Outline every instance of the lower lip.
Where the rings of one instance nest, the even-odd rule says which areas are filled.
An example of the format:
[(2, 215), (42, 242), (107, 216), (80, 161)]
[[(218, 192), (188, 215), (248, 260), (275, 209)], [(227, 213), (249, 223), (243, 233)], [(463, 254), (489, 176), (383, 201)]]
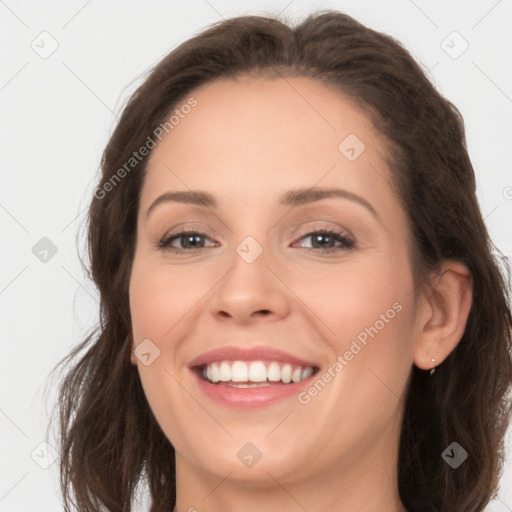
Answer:
[(296, 396), (302, 389), (307, 386), (314, 375), (302, 381), (296, 383), (284, 384), (271, 383), (267, 386), (248, 388), (240, 388), (224, 385), (213, 384), (204, 380), (198, 375), (196, 371), (191, 370), (195, 377), (198, 381), (200, 389), (211, 399), (223, 405), (238, 408), (252, 408), (268, 406), (292, 396)]

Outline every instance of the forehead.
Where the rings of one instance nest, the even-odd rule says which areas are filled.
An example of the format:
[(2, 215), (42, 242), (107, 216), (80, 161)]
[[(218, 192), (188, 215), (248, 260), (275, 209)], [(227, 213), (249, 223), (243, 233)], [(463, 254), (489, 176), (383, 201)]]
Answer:
[(222, 79), (207, 84), (193, 91), (174, 107), (174, 113), (192, 97), (198, 102), (193, 109), (187, 109), (154, 149), (148, 163), (143, 198), (161, 193), (162, 189), (209, 188), (213, 193), (250, 191), (255, 194), (259, 191), (267, 197), (274, 190), (283, 190), (295, 186), (338, 186), (378, 193), (388, 173), (385, 157), (385, 145), (368, 116), (339, 91), (316, 80), (304, 77), (259, 78), (242, 77), (235, 79)]

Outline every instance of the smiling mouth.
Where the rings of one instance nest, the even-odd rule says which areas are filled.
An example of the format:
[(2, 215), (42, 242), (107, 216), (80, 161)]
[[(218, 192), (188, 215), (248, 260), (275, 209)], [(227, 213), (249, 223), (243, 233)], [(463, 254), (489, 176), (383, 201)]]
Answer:
[(204, 381), (214, 385), (241, 388), (257, 388), (278, 385), (291, 385), (308, 379), (319, 371), (319, 368), (315, 366), (305, 366), (275, 361), (266, 361), (260, 360), (248, 361), (234, 360), (236, 361), (222, 360), (198, 366), (195, 369), (200, 378)]

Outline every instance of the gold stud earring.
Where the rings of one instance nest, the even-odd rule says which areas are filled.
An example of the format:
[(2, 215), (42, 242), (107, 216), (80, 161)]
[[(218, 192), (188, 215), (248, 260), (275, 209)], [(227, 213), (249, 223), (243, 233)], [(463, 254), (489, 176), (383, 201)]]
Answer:
[[(430, 370), (430, 374), (431, 376), (433, 375), (435, 371), (435, 367), (434, 367)], [(433, 357), (432, 359), (432, 363), (435, 363), (435, 359)]]

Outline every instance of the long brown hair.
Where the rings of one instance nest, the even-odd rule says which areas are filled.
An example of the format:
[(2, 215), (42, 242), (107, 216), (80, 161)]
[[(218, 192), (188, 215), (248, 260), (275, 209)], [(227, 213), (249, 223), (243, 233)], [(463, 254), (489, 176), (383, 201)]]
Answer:
[[(130, 364), (130, 339), (131, 328), (128, 287), (136, 239), (136, 221), (147, 156), (123, 174), (119, 171), (177, 105), (197, 87), (216, 79), (246, 75), (311, 77), (340, 90), (366, 111), (389, 145), (389, 161), (395, 189), (406, 212), (413, 237), (415, 280), (421, 285), (421, 277), (449, 258), (465, 263), (473, 276), (473, 302), (463, 339), (432, 376), (413, 365), (407, 392), (399, 450), (399, 490), (402, 503), (412, 512), (480, 512), (496, 492), (504, 458), (503, 440), (512, 410), (508, 392), (512, 383), (510, 296), (477, 202), (474, 172), (467, 151), (463, 121), (457, 108), (437, 92), (417, 63), (395, 39), (367, 28), (346, 14), (322, 10), (293, 27), (272, 17), (244, 16), (223, 21), (189, 39), (166, 56), (131, 97), (103, 154), (101, 179), (88, 211), (88, 244), (91, 276), (100, 293), (100, 324), (61, 362), (68, 369), (61, 383), (58, 410), (61, 455), (61, 486), (67, 511), (74, 504), (79, 512), (132, 510), (131, 503), (140, 484), (148, 487), (152, 501), (152, 512), (172, 511), (176, 501), (174, 450), (150, 411), (136, 368)], [(469, 453), (469, 459), (454, 471), (440, 455), (455, 440)]]

